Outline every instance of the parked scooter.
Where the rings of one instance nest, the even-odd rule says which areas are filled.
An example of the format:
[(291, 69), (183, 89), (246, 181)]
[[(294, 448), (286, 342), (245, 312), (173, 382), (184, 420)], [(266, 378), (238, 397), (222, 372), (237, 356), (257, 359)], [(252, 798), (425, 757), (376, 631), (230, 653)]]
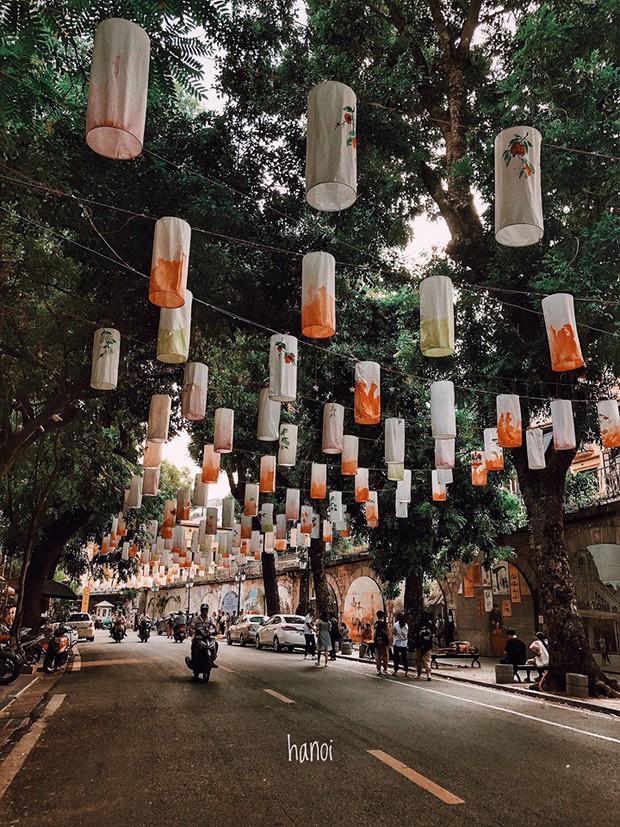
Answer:
[(144, 619), (139, 623), (138, 632), (139, 638), (141, 642), (147, 642), (150, 636), (151, 626), (151, 621)]
[(43, 646), (46, 653), (43, 663), (43, 671), (46, 673), (51, 673), (66, 665), (69, 655), (71, 646), (69, 633), (71, 629), (63, 624), (59, 624), (52, 632), (49, 642)]
[(17, 649), (12, 646), (10, 640), (10, 630), (3, 624), (0, 628), (0, 685), (6, 685), (12, 683), (19, 675), (24, 664), (33, 665), (38, 664), (43, 651), (42, 642), (44, 638), (43, 634), (30, 635), (30, 629), (21, 629), (20, 644)]
[(216, 642), (209, 633), (200, 628), (196, 630), (192, 639), (191, 656), (185, 658), (186, 664), (194, 676), (194, 680), (199, 680), (200, 674), (207, 683), (217, 655), (217, 649)]
[(174, 641), (183, 643), (187, 636), (187, 628), (185, 624), (179, 624), (175, 626), (174, 633)]

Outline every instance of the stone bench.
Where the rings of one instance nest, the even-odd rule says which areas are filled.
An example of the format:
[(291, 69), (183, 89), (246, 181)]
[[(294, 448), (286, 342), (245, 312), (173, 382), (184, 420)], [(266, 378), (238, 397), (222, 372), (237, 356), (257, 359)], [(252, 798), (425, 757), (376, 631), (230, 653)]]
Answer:
[(571, 697), (588, 698), (589, 696), (589, 680), (587, 675), (583, 675), (576, 673), (566, 673), (566, 695)]

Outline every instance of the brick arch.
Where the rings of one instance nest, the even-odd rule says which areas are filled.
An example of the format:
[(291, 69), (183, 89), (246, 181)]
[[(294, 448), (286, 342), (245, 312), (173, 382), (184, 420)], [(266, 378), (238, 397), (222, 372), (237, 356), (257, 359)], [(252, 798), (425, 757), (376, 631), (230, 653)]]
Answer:
[(344, 608), (344, 598), (342, 595), (340, 587), (337, 580), (332, 576), (328, 573), (326, 573), (326, 578), (327, 582), (333, 590), (336, 597), (337, 602), (338, 606), (338, 613), (341, 614)]

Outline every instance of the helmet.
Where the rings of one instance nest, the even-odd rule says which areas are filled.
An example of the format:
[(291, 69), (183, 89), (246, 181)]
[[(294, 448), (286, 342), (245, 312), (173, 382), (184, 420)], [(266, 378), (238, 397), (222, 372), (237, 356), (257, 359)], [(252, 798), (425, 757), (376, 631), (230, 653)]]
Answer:
[(203, 610), (207, 610), (208, 612), (209, 606), (209, 605), (205, 603), (201, 604), (200, 608), (201, 612)]

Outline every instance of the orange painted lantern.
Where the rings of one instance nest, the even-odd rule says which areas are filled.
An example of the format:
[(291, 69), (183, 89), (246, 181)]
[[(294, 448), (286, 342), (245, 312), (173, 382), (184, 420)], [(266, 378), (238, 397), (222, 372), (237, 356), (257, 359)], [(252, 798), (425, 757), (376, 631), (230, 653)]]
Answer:
[(213, 444), (214, 450), (218, 453), (231, 453), (233, 449), (234, 427), (234, 410), (227, 408), (218, 408), (215, 412), (214, 443)]
[(220, 473), (220, 454), (215, 452), (213, 444), (206, 444), (203, 449), (202, 482), (206, 484), (215, 484), (218, 482)]
[(597, 407), (600, 430), (603, 448), (613, 448), (620, 447), (620, 416), (618, 406), (618, 402), (614, 399), (606, 399), (598, 402)]
[(501, 394), (496, 397), (497, 420), (498, 445), (503, 448), (513, 448), (522, 446), (522, 419), (520, 401), (519, 395), (514, 394)]
[(332, 525), (331, 521), (327, 520), (323, 520), (322, 527), (322, 538), (325, 543), (331, 543), (333, 538)]
[(261, 457), (260, 466), (260, 480), (259, 484), (260, 488), (260, 493), (267, 494), (274, 494), (276, 489), (275, 483), (276, 471), (276, 457), (272, 455), (265, 455)]
[(370, 498), (369, 481), (369, 472), (367, 468), (358, 468), (355, 478), (355, 501), (358, 503), (364, 503), (368, 502)]
[(191, 489), (187, 488), (179, 488), (177, 495), (177, 519), (187, 521), (190, 519)]
[(550, 352), (552, 369), (558, 372), (570, 371), (584, 366), (584, 362), (578, 336), (574, 310), (574, 301), (572, 295), (565, 293), (558, 293), (544, 297), (542, 301), (542, 307), (547, 333)]
[(474, 486), (482, 487), (487, 485), (487, 475), (486, 460), (484, 452), (476, 450), (471, 452), (471, 481)]
[(335, 294), (335, 259), (331, 254), (324, 252), (313, 252), (305, 255), (302, 261), (302, 332), (306, 337), (318, 339), (332, 337), (336, 331)]
[(378, 501), (378, 495), (376, 491), (369, 491), (369, 499), (366, 503), (365, 508), (367, 526), (371, 527), (377, 527), (379, 518)]
[(437, 502), (441, 502), (446, 501), (447, 497), (447, 489), (445, 485), (439, 482), (438, 477), (437, 471), (433, 470), (431, 473), (432, 481), (432, 497), (433, 501)]
[(155, 225), (149, 289), (149, 300), (157, 306), (164, 308), (178, 308), (184, 305), (186, 296), (191, 230), (189, 224), (181, 219), (167, 216), (159, 219)]
[(341, 458), (341, 473), (345, 476), (354, 476), (357, 471), (358, 465), (359, 439), (357, 436), (347, 435), (343, 435), (343, 448)]
[(305, 505), (301, 507), (301, 526), (300, 530), (302, 534), (311, 534), (312, 530), (312, 521), (313, 511), (311, 506)]
[(355, 364), (355, 391), (354, 416), (356, 424), (373, 425), (380, 423), (381, 412), (380, 391), (380, 364), (372, 361), (362, 361)]
[(244, 508), (244, 515), (247, 517), (253, 517), (258, 515), (259, 489), (258, 484), (252, 483), (246, 483), (245, 487)]
[(504, 469), (504, 462), (503, 451), (498, 442), (498, 432), (496, 428), (488, 428), (483, 431), (484, 441), (484, 448), (486, 465), (487, 471), (499, 471)]
[(327, 494), (326, 481), (327, 483), (327, 465), (313, 462), (311, 468), (311, 486), (310, 495), (311, 499), (324, 499)]
[(165, 540), (171, 540), (173, 535), (173, 530), (176, 524), (176, 506), (177, 504), (175, 499), (169, 499), (165, 501), (164, 512), (162, 523), (161, 537)]
[(143, 496), (157, 496), (159, 489), (159, 484), (160, 468), (145, 468), (144, 470), (142, 492)]

